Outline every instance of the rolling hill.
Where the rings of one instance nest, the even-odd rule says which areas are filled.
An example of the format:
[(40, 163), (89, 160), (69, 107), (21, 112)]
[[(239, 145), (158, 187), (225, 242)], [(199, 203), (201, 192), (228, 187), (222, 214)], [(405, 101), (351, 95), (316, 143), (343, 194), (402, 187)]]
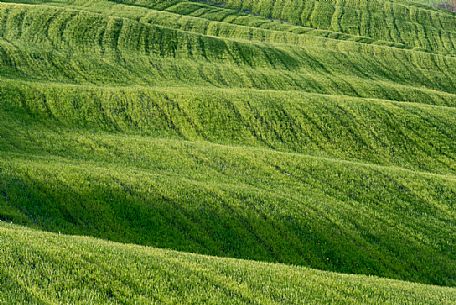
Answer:
[[(167, 298), (173, 286), (188, 285), (187, 275), (211, 291), (206, 293), (190, 285), (186, 293), (156, 302), (219, 302), (227, 294), (235, 293), (237, 302), (275, 303), (288, 301), (299, 303), (304, 295), (319, 294), (308, 302), (362, 303), (371, 302), (423, 304), (454, 302), (454, 288), (440, 288), (431, 285), (456, 286), (456, 14), (409, 1), (359, 0), (225, 0), (190, 1), (116, 0), (0, 1), (0, 220), (21, 226), (1, 226), (0, 235), (5, 253), (29, 252), (31, 260), (44, 260), (43, 269), (13, 275), (17, 280), (1, 302), (53, 302), (60, 297), (72, 304), (81, 293), (81, 302), (132, 302), (136, 294), (148, 294), (138, 301), (150, 303), (149, 281), (134, 278), (142, 272), (133, 263), (139, 259), (141, 268), (166, 256), (175, 257), (159, 267), (158, 274), (188, 264), (188, 273), (165, 275), (175, 281), (156, 293)], [(117, 267), (132, 271), (115, 275), (116, 286), (84, 290), (84, 281), (99, 281), (107, 271), (101, 253), (111, 253)], [(46, 275), (48, 279), (67, 278), (74, 286), (32, 286), (33, 291), (24, 291), (27, 281), (36, 281), (54, 269), (62, 273)], [(95, 256), (78, 267), (100, 273), (93, 279), (67, 271), (87, 251)], [(32, 231), (25, 227), (151, 247), (125, 246), (89, 238), (63, 237)], [(256, 286), (270, 273), (273, 287), (291, 273), (290, 284), (267, 292)], [(11, 261), (18, 271), (29, 263), (17, 257), (0, 262), (0, 276)], [(301, 277), (312, 276), (318, 284), (307, 286)], [(57, 260), (53, 251), (71, 253)], [(237, 286), (220, 288), (215, 281)], [(212, 280), (200, 275), (207, 269)], [(370, 274), (392, 280), (365, 277)], [(188, 252), (227, 258), (199, 256)], [(15, 238), (22, 244), (13, 246)]]
[(451, 305), (456, 301), (456, 289), (390, 280), (358, 275), (342, 275), (299, 267), (223, 258), (217, 258), (108, 242), (89, 238), (62, 236), (55, 234), (39, 232), (0, 223), (0, 241), (5, 247), (0, 248), (0, 303), (11, 304), (117, 304), (121, 303), (142, 304), (304, 304), (401, 304)]

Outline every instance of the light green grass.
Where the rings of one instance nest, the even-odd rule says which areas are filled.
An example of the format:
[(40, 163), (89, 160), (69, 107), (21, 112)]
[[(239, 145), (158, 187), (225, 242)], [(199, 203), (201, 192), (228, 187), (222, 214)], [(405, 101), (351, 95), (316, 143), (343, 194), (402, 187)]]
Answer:
[[(422, 5), (387, 1), (320, 1), (293, 1), (300, 9), (290, 10), (290, 1), (208, 1), (61, 1), (0, 1), (0, 219), (40, 229), (205, 254), (307, 266), (336, 272), (365, 274), (438, 285), (456, 286), (456, 213), (456, 66), (455, 15)], [(367, 291), (362, 296), (373, 302), (377, 299)], [(411, 302), (405, 292), (397, 301)]]
[(115, 240), (203, 253), (305, 265), (339, 272), (372, 274), (421, 282), (454, 285), (455, 254), (452, 250), (456, 242), (452, 234), (455, 226), (454, 197), (456, 190), (456, 176), (432, 174), (411, 170), (288, 153), (281, 153), (267, 148), (237, 147), (200, 142), (164, 139), (134, 135), (112, 134), (52, 127), (53, 131), (46, 129), (41, 124), (25, 123), (30, 129), (24, 133), (19, 125), (5, 133), (1, 165), (2, 219), (49, 230), (102, 237)]
[[(242, 11), (255, 13), (270, 19), (285, 21), (291, 24), (344, 33), (369, 39), (387, 41), (400, 44), (410, 48), (417, 48), (422, 50), (453, 53), (453, 47), (449, 47), (455, 39), (455, 20), (453, 14), (442, 11), (435, 11), (427, 7), (411, 4), (405, 5), (395, 2), (380, 0), (347, 0), (343, 1), (333, 0), (326, 1), (314, 0), (309, 1), (299, 0), (267, 1), (209, 0), (207, 2)], [(142, 3), (142, 1), (127, 0), (118, 2), (137, 3)]]
[(90, 238), (71, 237), (39, 232), (0, 223), (0, 304), (135, 304), (403, 304), (450, 305), (456, 301), (456, 289), (446, 288), (354, 275), (343, 275), (278, 264), (268, 264), (250, 261), (218, 258), (136, 246), (112, 243)]

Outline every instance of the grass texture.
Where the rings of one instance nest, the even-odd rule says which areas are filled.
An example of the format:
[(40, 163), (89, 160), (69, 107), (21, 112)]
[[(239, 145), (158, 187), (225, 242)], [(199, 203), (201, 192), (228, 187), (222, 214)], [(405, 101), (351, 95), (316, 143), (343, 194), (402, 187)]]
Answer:
[(0, 1), (0, 220), (49, 231), (91, 236), (122, 242), (210, 255), (305, 266), (326, 271), (372, 275), (427, 284), (456, 286), (456, 160), (456, 17), (452, 13), (405, 1), (265, 1), (136, 1), (76, 0), (34, 1)]
[(447, 288), (355, 275), (343, 275), (304, 268), (242, 260), (218, 258), (108, 242), (90, 238), (72, 237), (48, 233), (43, 233), (0, 223), (0, 241), (3, 246), (0, 250), (0, 304), (7, 304), (119, 304), (123, 303), (138, 304), (324, 304), (424, 304), (450, 305), (456, 301), (456, 288)]

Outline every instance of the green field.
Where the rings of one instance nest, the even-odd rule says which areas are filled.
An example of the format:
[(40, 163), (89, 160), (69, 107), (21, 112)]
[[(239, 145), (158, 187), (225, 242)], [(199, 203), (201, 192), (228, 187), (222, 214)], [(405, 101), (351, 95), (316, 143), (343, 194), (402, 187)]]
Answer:
[(456, 289), (390, 280), (358, 275), (344, 275), (279, 264), (269, 264), (244, 260), (220, 258), (108, 242), (90, 238), (61, 236), (49, 233), (43, 233), (0, 223), (0, 241), (3, 246), (0, 250), (0, 304), (117, 304), (121, 303), (142, 304), (306, 304), (403, 304), (449, 305), (456, 303)]
[[(0, 1), (0, 221), (0, 253), (0, 303), (103, 303), (107, 302), (220, 303), (230, 295), (235, 303), (451, 304), (455, 302), (456, 261), (456, 14), (412, 1), (357, 0), (212, 0), (202, 1), (114, 0)], [(93, 237), (145, 247), (120, 245), (86, 237), (63, 237), (35, 230)], [(29, 259), (41, 265), (30, 270)], [(102, 280), (115, 269), (112, 280)]]

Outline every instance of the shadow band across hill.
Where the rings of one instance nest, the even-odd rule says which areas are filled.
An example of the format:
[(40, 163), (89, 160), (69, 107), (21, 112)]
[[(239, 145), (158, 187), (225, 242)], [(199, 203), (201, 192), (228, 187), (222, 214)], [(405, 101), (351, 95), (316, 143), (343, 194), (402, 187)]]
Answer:
[[(95, 236), (111, 240), (198, 253), (301, 265), (344, 273), (360, 273), (440, 285), (456, 286), (455, 220), (456, 176), (456, 100), (455, 17), (448, 13), (392, 1), (297, 1), (301, 8), (290, 11), (277, 7), (289, 1), (249, 1), (254, 7), (244, 7), (248, 1), (211, 1), (232, 6), (231, 11), (193, 1), (129, 1), (132, 5), (121, 5), (111, 1), (24, 1), (35, 5), (0, 2), (0, 219), (50, 231)], [(359, 38), (368, 37), (379, 44), (367, 44), (307, 35), (311, 27)], [(235, 13), (247, 10), (253, 13), (247, 16)], [(352, 9), (359, 2), (361, 10)], [(135, 5), (148, 2), (149, 7)]]
[[(275, 194), (258, 186), (245, 184), (234, 177), (228, 180), (214, 176), (213, 183), (195, 180), (170, 174), (112, 165), (108, 167), (96, 164), (59, 159), (41, 164), (36, 161), (24, 161), (23, 157), (14, 157), (8, 162), (2, 161), (0, 173), (0, 218), (45, 230), (81, 235), (89, 235), (118, 241), (213, 255), (304, 265), (309, 267), (346, 273), (374, 274), (384, 277), (451, 286), (455, 284), (451, 267), (455, 263), (456, 258), (442, 236), (437, 247), (426, 241), (417, 241), (417, 236), (424, 234), (431, 239), (440, 234), (438, 227), (449, 220), (450, 215), (443, 211), (439, 212), (424, 201), (420, 202), (414, 192), (428, 188), (424, 194), (436, 196), (435, 201), (451, 205), (451, 193), (455, 182), (424, 180), (422, 186), (407, 190), (411, 178), (390, 176), (360, 169), (347, 173), (341, 168), (335, 171), (333, 181), (322, 176), (327, 172), (326, 165), (309, 164), (307, 171), (313, 172), (312, 177), (298, 176), (287, 179), (297, 179), (294, 194), (305, 193), (297, 190), (308, 184), (313, 191), (302, 197), (287, 196), (281, 192)], [(373, 198), (353, 193), (368, 178)], [(327, 183), (326, 187), (338, 190), (332, 194), (318, 191), (318, 183)], [(280, 176), (270, 178), (271, 188), (280, 189)], [(389, 199), (384, 194), (392, 193), (400, 197), (402, 188), (403, 198)], [(337, 188), (338, 184), (353, 185), (353, 189)], [(319, 176), (323, 178), (317, 183), (314, 179)], [(391, 204), (382, 206), (382, 200)], [(412, 204), (417, 207), (406, 207)]]

